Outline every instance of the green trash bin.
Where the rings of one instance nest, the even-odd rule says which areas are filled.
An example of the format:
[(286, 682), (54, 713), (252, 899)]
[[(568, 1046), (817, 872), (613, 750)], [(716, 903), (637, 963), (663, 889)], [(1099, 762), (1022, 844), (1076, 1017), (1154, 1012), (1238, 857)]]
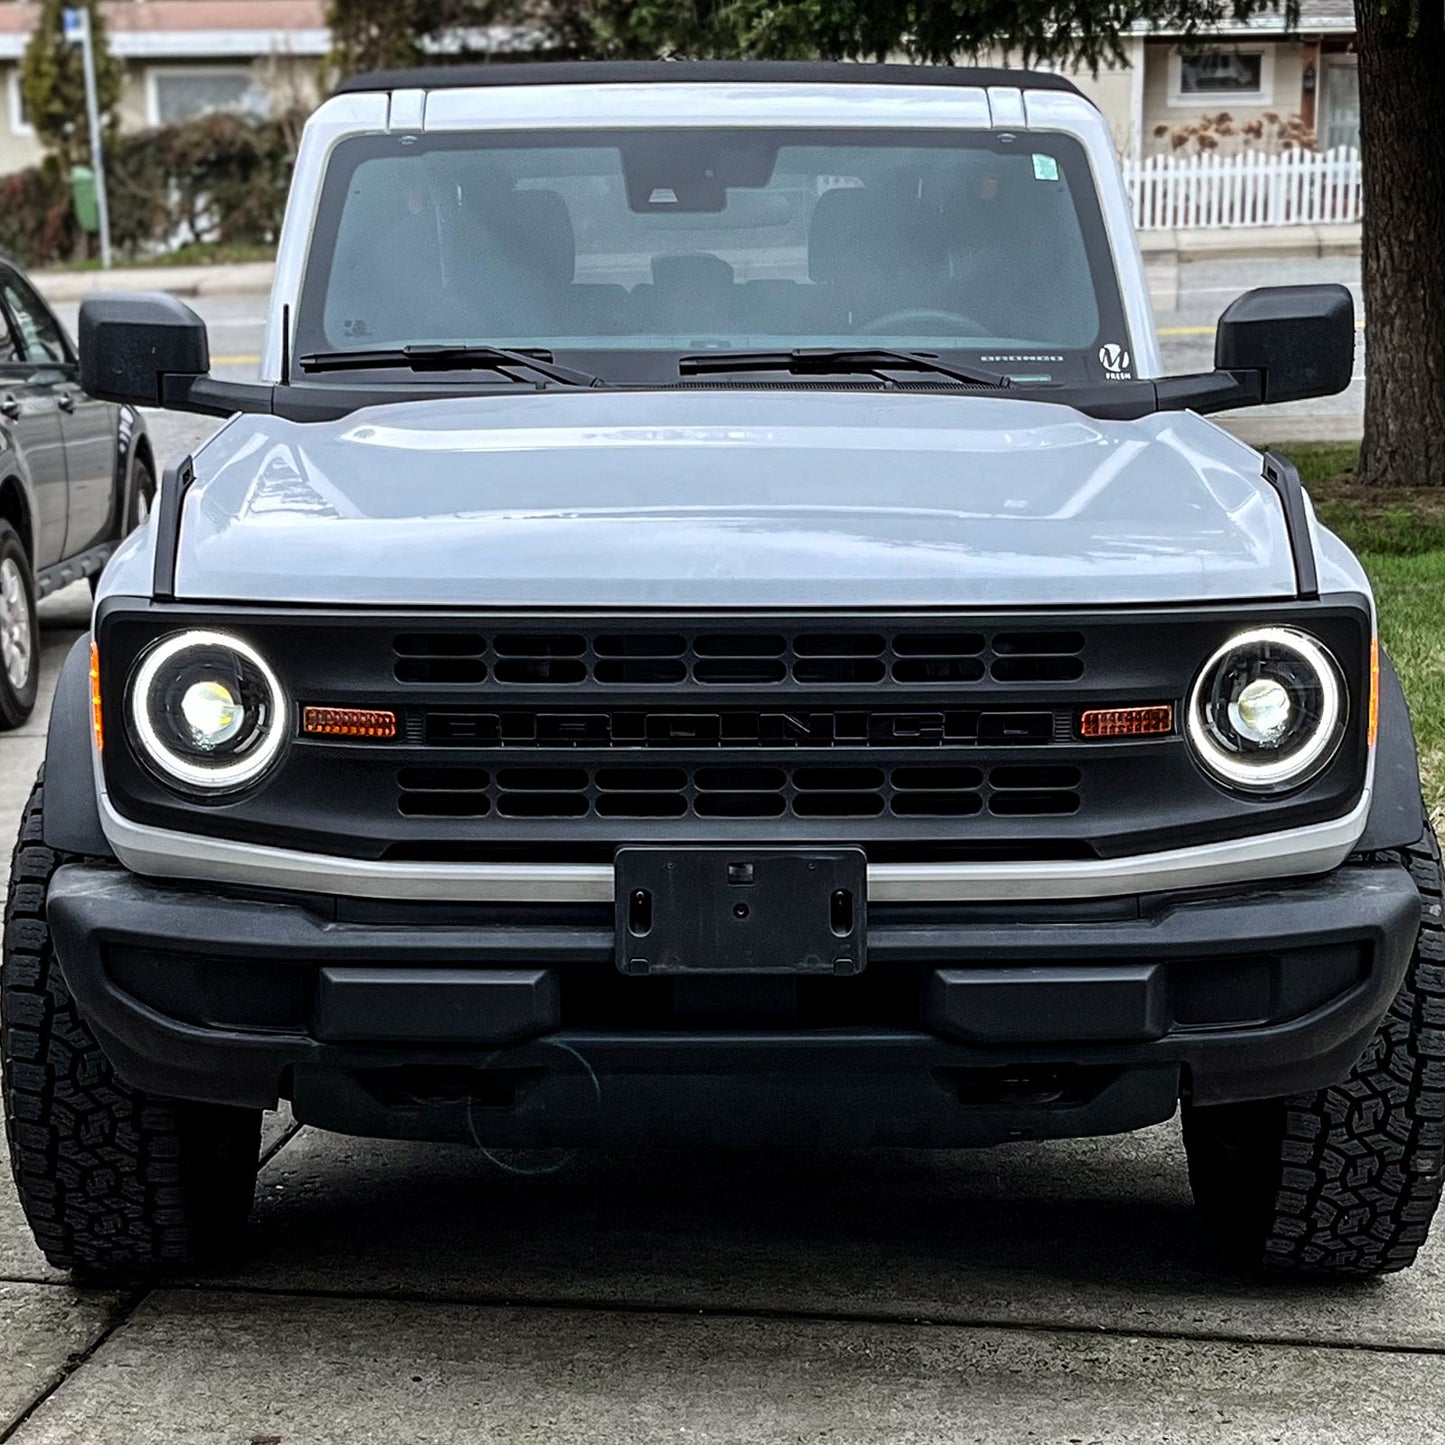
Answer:
[(71, 169), (71, 180), (74, 208), (78, 223), (84, 232), (95, 235), (99, 230), (99, 210), (95, 172), (90, 166), (77, 165)]

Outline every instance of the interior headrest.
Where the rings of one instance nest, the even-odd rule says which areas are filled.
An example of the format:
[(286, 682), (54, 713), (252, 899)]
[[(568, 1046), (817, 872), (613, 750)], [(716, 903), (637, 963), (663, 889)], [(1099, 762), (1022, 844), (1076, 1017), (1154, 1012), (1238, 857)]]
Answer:
[(498, 243), (519, 267), (555, 283), (570, 284), (576, 277), (576, 239), (570, 212), (562, 196), (551, 190), (517, 190), (490, 198), (484, 215), (486, 223)]
[(673, 290), (692, 289), (708, 291), (732, 287), (736, 278), (734, 268), (722, 258), (710, 253), (685, 253), (657, 256), (651, 262), (652, 281), (661, 289)]
[(905, 177), (892, 184), (836, 189), (823, 193), (815, 208), (809, 235), (809, 275), (814, 282), (825, 284), (851, 280), (859, 276), (887, 276), (899, 270), (930, 271), (946, 263), (949, 228), (939, 204), (918, 198), (915, 185)]

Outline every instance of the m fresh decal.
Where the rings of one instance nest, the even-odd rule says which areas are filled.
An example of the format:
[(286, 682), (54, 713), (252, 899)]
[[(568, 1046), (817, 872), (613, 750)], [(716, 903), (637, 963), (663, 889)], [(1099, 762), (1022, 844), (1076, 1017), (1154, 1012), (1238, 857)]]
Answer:
[(1099, 348), (1098, 355), (1099, 360), (1110, 380), (1129, 380), (1132, 375), (1131, 369), (1132, 361), (1130, 353), (1124, 346), (1114, 343), (1107, 343)]

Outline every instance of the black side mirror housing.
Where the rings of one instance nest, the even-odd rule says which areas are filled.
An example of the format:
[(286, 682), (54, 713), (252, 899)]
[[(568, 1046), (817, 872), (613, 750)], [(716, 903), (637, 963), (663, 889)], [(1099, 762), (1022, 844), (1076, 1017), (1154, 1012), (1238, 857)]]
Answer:
[(1260, 378), (1259, 405), (1337, 394), (1349, 386), (1353, 373), (1355, 338), (1354, 302), (1348, 288), (1337, 284), (1261, 287), (1239, 297), (1222, 314), (1216, 334), (1215, 367), (1222, 372), (1257, 372)]
[(202, 377), (211, 371), (207, 327), (201, 317), (183, 302), (166, 293), (104, 294), (83, 301), (80, 311), (79, 328), (80, 383), (84, 391), (104, 401), (155, 407), (167, 403), (167, 376)]

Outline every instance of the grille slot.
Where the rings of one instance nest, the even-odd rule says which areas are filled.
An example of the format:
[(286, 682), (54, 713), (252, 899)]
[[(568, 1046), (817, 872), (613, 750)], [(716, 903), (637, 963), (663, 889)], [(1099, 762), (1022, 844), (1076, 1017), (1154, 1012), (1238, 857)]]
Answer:
[(401, 811), (408, 816), (484, 817), (493, 812), (511, 819), (762, 819), (792, 816), (800, 819), (963, 818), (986, 811), (997, 816), (1062, 816), (1079, 809), (1080, 770), (1070, 766), (1018, 767), (1005, 764), (988, 769), (966, 766), (912, 764), (892, 766), (655, 764), (639, 763), (622, 766), (549, 766), (501, 768), (494, 774), (469, 766), (400, 769), (397, 775)]
[(693, 632), (555, 631), (503, 632), (491, 637), (469, 630), (399, 633), (394, 638), (394, 675), (399, 682), (432, 686), (488, 683), (499, 688), (635, 687), (642, 689), (692, 685), (704, 688), (868, 687), (890, 682), (901, 687), (944, 687), (980, 683), (1029, 684), (1074, 681), (1084, 676), (1084, 636), (1080, 632), (1001, 630), (993, 634), (946, 628), (911, 627), (890, 632), (834, 629), (795, 632), (701, 629)]

